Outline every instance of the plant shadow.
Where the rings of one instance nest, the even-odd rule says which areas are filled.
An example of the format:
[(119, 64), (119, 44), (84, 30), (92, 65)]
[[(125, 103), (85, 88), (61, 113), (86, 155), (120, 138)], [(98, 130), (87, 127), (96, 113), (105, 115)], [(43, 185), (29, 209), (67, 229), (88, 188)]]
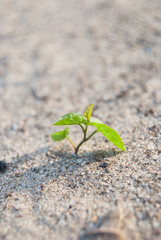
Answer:
[(56, 152), (52, 150), (50, 150), (50, 155), (51, 153), (50, 157), (54, 156), (54, 155), (59, 157), (66, 158), (70, 159), (74, 157), (74, 158), (78, 159), (82, 158), (81, 159), (85, 160), (87, 159), (92, 161), (90, 162), (93, 162), (102, 161), (103, 159), (115, 156), (121, 153), (122, 152), (121, 150), (117, 150), (117, 151), (113, 149), (109, 149), (111, 150), (95, 150), (88, 152), (84, 152), (77, 155), (74, 153), (69, 153), (65, 151), (56, 151)]
[[(7, 192), (11, 191), (17, 192), (15, 191), (21, 192), (28, 191), (33, 199), (34, 200), (36, 192), (40, 192), (42, 191), (41, 187), (42, 185), (52, 181), (56, 181), (60, 176), (64, 176), (70, 181), (72, 175), (73, 179), (76, 173), (77, 176), (83, 167), (84, 169), (86, 165), (92, 164), (95, 162), (100, 162), (105, 160), (108, 161), (108, 158), (118, 155), (122, 151), (118, 151), (111, 149), (106, 151), (104, 150), (96, 150), (89, 152), (82, 153), (78, 155), (71, 153), (63, 151), (54, 151), (49, 146), (38, 149), (34, 152), (28, 153), (18, 157), (13, 158), (12, 163), (8, 164), (8, 168), (6, 172), (2, 174), (0, 172), (0, 178), (3, 177), (3, 185), (7, 190)], [(12, 186), (10, 183), (12, 180)], [(77, 179), (74, 180), (77, 182)], [(37, 191), (34, 190), (37, 189)]]

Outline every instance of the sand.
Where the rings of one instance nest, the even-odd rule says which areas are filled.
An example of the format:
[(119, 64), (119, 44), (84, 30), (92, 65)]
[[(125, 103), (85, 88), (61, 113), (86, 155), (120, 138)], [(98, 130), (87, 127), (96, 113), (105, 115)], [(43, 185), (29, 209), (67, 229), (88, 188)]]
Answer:
[[(161, 240), (161, 63), (161, 1), (137, 0), (81, 0), (77, 1), (71, 0), (60, 1), (56, 0), (1, 0), (0, 7), (0, 162), (0, 239), (5, 240), (38, 240), (93, 240)], [(67, 141), (55, 143), (50, 139), (50, 133), (64, 128), (51, 125), (61, 116), (69, 112), (75, 112), (82, 113), (87, 105), (92, 101), (94, 105), (93, 116), (98, 117), (119, 133), (126, 147), (126, 151), (122, 152), (106, 140), (101, 134), (97, 134), (80, 148), (79, 155), (75, 155), (72, 148)], [(76, 126), (71, 126), (71, 138), (78, 143), (82, 137), (81, 129)]]

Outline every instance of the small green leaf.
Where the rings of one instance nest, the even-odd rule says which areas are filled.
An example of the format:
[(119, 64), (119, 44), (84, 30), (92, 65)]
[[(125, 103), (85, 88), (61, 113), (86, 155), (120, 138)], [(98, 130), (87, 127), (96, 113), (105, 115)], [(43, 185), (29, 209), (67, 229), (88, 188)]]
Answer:
[(124, 151), (125, 151), (125, 147), (122, 140), (117, 132), (111, 128), (104, 124), (96, 123), (97, 122), (92, 122), (91, 125), (95, 127), (96, 127), (96, 129), (100, 132), (110, 141), (117, 147)]
[(90, 120), (91, 124), (92, 122), (97, 123), (103, 124), (101, 123), (103, 123), (100, 119), (93, 117), (91, 117)]
[(65, 115), (60, 118), (54, 123), (52, 124), (55, 125), (74, 125), (81, 124), (88, 125), (89, 123), (88, 119), (83, 116), (82, 114), (73, 113), (69, 113)]
[(91, 105), (88, 105), (83, 114), (84, 118), (85, 117), (90, 121), (91, 116), (93, 109), (93, 103), (89, 104)]
[(62, 131), (56, 132), (51, 134), (51, 137), (53, 141), (60, 141), (64, 139), (68, 136), (69, 132), (69, 127), (67, 127)]

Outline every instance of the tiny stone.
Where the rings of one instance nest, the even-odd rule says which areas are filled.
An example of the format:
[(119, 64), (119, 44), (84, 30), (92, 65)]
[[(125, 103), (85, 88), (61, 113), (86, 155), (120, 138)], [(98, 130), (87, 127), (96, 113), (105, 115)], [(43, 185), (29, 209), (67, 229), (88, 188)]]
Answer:
[(7, 170), (7, 165), (5, 161), (0, 161), (0, 172), (3, 173)]
[(85, 166), (86, 162), (84, 160), (81, 164), (81, 166)]
[(79, 157), (77, 160), (77, 163), (81, 163), (82, 161), (81, 157), (80, 159)]
[(158, 174), (158, 179), (161, 180), (161, 173), (159, 176)]
[(107, 163), (103, 162), (105, 163), (100, 164), (99, 167), (106, 168), (107, 167)]
[(99, 220), (98, 219), (96, 215), (95, 214), (92, 218), (92, 222), (95, 223)]

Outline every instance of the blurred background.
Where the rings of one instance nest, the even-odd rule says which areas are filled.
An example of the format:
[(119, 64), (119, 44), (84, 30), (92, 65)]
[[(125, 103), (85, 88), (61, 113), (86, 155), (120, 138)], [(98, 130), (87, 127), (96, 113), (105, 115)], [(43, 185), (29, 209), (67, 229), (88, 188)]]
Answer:
[[(82, 112), (89, 103), (94, 102), (94, 115), (104, 119), (104, 123), (111, 124), (117, 131), (126, 125), (130, 127), (132, 121), (137, 121), (141, 114), (159, 114), (160, 89), (161, 49), (161, 1), (138, 0), (134, 1), (122, 0), (77, 0), (48, 0), (44, 1), (38, 0), (1, 0), (0, 7), (0, 108), (1, 134), (11, 136), (15, 130), (15, 136), (20, 133), (22, 138), (34, 138), (34, 128), (43, 135), (45, 130), (48, 135), (47, 127), (60, 116), (68, 112)], [(37, 140), (37, 131), (35, 135)]]

